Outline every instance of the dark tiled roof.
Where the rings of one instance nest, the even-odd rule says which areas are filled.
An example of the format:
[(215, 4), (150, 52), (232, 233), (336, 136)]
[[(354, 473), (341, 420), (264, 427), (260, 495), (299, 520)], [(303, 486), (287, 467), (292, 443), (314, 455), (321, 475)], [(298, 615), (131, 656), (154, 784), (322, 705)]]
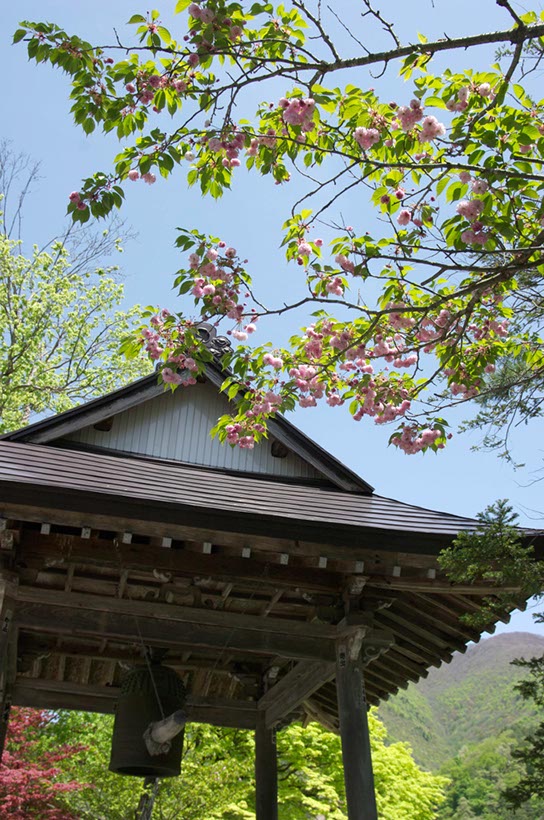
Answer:
[(246, 475), (236, 475), (167, 462), (153, 461), (47, 446), (1, 441), (0, 446), (0, 482), (88, 492), (126, 498), (143, 503), (153, 502), (210, 510), (243, 516), (256, 514), (269, 518), (333, 526), (362, 528), (388, 532), (453, 536), (460, 530), (473, 528), (476, 522), (472, 519), (413, 506), (380, 496), (356, 494), (328, 488), (293, 484)]

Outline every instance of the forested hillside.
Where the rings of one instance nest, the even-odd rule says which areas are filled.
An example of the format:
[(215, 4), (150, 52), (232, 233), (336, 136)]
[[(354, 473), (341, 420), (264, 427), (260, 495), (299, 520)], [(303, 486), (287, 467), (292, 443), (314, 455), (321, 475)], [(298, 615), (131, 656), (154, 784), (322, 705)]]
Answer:
[(411, 744), (416, 761), (427, 768), (436, 770), (464, 747), (506, 731), (510, 732), (518, 739), (535, 723), (535, 709), (531, 702), (523, 701), (513, 686), (523, 675), (523, 670), (511, 665), (513, 659), (523, 657), (528, 658), (544, 654), (544, 638), (534, 634), (517, 632), (492, 637), (470, 647), (465, 654), (456, 653), (451, 663), (430, 670), (428, 677), (420, 681), (418, 685), (410, 684), (408, 688), (380, 706), (379, 715), (387, 727), (392, 740), (404, 740)]
[[(511, 664), (515, 658), (540, 656), (544, 655), (544, 637), (528, 633), (512, 633), (490, 638), (470, 647), (465, 654), (456, 654), (451, 662), (429, 672), (428, 678), (402, 692), (380, 707), (379, 714), (388, 729), (390, 739), (410, 742), (415, 760), (424, 767), (448, 776), (451, 780), (446, 803), (438, 813), (438, 817), (458, 820), (479, 817), (495, 820), (511, 820), (513, 810), (505, 805), (500, 795), (503, 789), (518, 782), (519, 765), (511, 756), (511, 752), (543, 716), (538, 716), (532, 702), (522, 700), (514, 686), (524, 675), (523, 670)], [(544, 804), (540, 801), (532, 801), (515, 814), (516, 820), (535, 820), (544, 817)]]

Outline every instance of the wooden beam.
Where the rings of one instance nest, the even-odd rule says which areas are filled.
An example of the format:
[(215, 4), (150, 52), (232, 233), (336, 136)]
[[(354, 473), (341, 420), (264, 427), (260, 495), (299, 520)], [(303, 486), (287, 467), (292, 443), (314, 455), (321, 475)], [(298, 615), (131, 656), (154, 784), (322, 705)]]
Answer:
[[(289, 625), (294, 622), (286, 620), (278, 630), (255, 629), (246, 623), (236, 626), (227, 616), (222, 625), (210, 622), (211, 610), (188, 610), (193, 614), (185, 618), (176, 616), (177, 607), (171, 606), (171, 618), (162, 613), (155, 617), (146, 609), (145, 617), (140, 613), (141, 602), (120, 601), (114, 598), (116, 604), (127, 605), (125, 609), (118, 608), (107, 611), (100, 605), (93, 607), (93, 596), (82, 596), (87, 599), (85, 608), (43, 603), (18, 602), (15, 618), (20, 628), (34, 632), (73, 636), (98, 637), (132, 643), (140, 641), (155, 646), (168, 647), (181, 646), (219, 650), (228, 649), (251, 655), (277, 656), (294, 659), (332, 660), (334, 656), (334, 640), (320, 633), (321, 627), (312, 634), (289, 634)], [(264, 628), (272, 619), (215, 612), (214, 615), (233, 615), (233, 619), (255, 618)], [(159, 610), (162, 605), (145, 603), (146, 607)], [(54, 600), (56, 592), (47, 593)]]
[[(113, 713), (120, 689), (116, 687), (105, 687), (24, 677), (20, 676), (16, 680), (13, 691), (13, 705), (55, 709), (63, 708), (109, 714)], [(190, 722), (204, 723), (232, 728), (255, 729), (257, 709), (255, 701), (238, 701), (196, 697), (189, 695), (187, 702)]]
[(209, 554), (199, 553), (184, 549), (170, 549), (138, 544), (120, 544), (114, 552), (111, 540), (95, 538), (84, 540), (74, 535), (53, 533), (47, 536), (22, 531), (21, 555), (28, 560), (37, 559), (47, 564), (58, 566), (70, 561), (90, 566), (122, 567), (127, 570), (150, 571), (154, 570), (190, 577), (195, 575), (228, 581), (248, 582), (268, 587), (282, 586), (313, 591), (340, 593), (345, 582), (345, 574), (313, 567), (287, 566), (282, 564), (227, 556), (221, 553)]
[(489, 584), (462, 585), (439, 579), (425, 579), (417, 577), (389, 577), (374, 575), (368, 575), (367, 580), (367, 586), (379, 589), (386, 589), (434, 594), (459, 595), (472, 595), (483, 596), (492, 595), (504, 592), (513, 593), (520, 593), (520, 586), (499, 587)]
[(338, 636), (338, 630), (336, 626), (305, 621), (270, 617), (265, 619), (259, 616), (202, 608), (181, 606), (154, 602), (126, 600), (112, 597), (70, 592), (61, 592), (22, 585), (17, 592), (17, 602), (44, 604), (52, 607), (110, 613), (127, 614), (138, 617), (177, 622), (181, 624), (191, 624), (252, 631), (262, 633), (286, 636), (296, 636), (327, 640), (335, 640)]
[(259, 710), (265, 710), (265, 726), (270, 729), (282, 718), (287, 716), (312, 695), (320, 687), (334, 678), (335, 674), (335, 666), (333, 662), (321, 662), (301, 661), (262, 696), (258, 703)]
[(359, 649), (353, 644), (356, 639), (352, 638), (337, 643), (337, 667), (336, 676), (339, 718), (348, 816), (348, 820), (378, 820), (375, 795), (370, 746), (370, 740), (367, 716), (367, 706), (363, 675), (358, 659)]
[(278, 794), (277, 771), (277, 756), (275, 730), (270, 728), (266, 724), (265, 713), (260, 710), (257, 715), (255, 734), (255, 773), (256, 795), (256, 820), (278, 820)]
[(304, 703), (304, 706), (306, 713), (311, 720), (318, 722), (334, 734), (338, 734), (339, 732), (338, 722), (336, 718), (322, 709), (315, 699), (311, 699)]

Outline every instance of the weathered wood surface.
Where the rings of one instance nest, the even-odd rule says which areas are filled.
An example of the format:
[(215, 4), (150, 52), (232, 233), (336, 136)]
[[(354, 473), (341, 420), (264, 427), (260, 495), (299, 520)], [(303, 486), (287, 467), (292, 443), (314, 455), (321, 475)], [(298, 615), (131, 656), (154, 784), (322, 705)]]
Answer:
[[(120, 690), (118, 687), (103, 687), (57, 681), (34, 679), (20, 676), (16, 679), (13, 689), (13, 704), (38, 708), (61, 708), (90, 711), (107, 714), (113, 713)], [(254, 701), (233, 701), (189, 695), (186, 704), (190, 722), (204, 723), (231, 728), (254, 729), (256, 724), (257, 708)]]
[(267, 727), (264, 712), (260, 711), (257, 715), (255, 734), (255, 770), (256, 792), (256, 820), (278, 820), (278, 793), (277, 770), (277, 756), (275, 731)]
[(219, 650), (233, 650), (250, 655), (276, 656), (298, 660), (302, 658), (313, 660), (332, 660), (334, 656), (334, 640), (306, 635), (290, 636), (282, 632), (275, 633), (245, 628), (239, 628), (191, 622), (184, 623), (172, 618), (138, 617), (138, 630), (134, 620), (134, 610), (130, 609), (131, 614), (110, 611), (72, 608), (39, 603), (24, 603), (20, 602), (16, 612), (16, 624), (23, 629), (54, 634), (90, 636), (129, 642), (140, 639), (146, 644), (154, 646), (181, 646)]
[(321, 686), (334, 678), (335, 674), (335, 663), (325, 661), (319, 662), (301, 661), (262, 696), (258, 703), (259, 710), (263, 710), (265, 714), (265, 727), (270, 728), (283, 718), (291, 713), (312, 695)]
[(339, 718), (348, 814), (349, 820), (377, 820), (377, 814), (371, 756), (363, 673), (357, 658), (358, 652), (352, 641), (338, 642), (337, 651), (336, 678)]

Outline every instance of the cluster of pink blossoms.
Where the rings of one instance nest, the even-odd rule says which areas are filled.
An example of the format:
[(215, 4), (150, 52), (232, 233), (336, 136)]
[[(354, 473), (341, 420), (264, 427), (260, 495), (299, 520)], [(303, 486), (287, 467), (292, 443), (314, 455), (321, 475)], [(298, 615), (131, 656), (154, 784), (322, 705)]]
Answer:
[(226, 441), (233, 446), (236, 445), (242, 449), (253, 449), (255, 444), (255, 438), (253, 433), (246, 433), (244, 426), (240, 423), (234, 423), (226, 426)]
[(456, 99), (451, 99), (447, 102), (446, 107), (450, 112), (458, 112), (466, 110), (468, 106), (468, 100), (470, 95), (470, 91), (469, 87), (465, 86), (458, 91)]
[(263, 415), (267, 417), (275, 415), (278, 411), (282, 401), (281, 396), (271, 391), (261, 394), (255, 394), (252, 408), (246, 412), (246, 418), (243, 424), (238, 422), (230, 424), (226, 426), (226, 441), (233, 446), (236, 445), (243, 449), (253, 449), (255, 442), (255, 435), (266, 432), (266, 427), (257, 419)]
[(380, 140), (380, 134), (378, 130), (374, 128), (357, 127), (354, 132), (354, 139), (364, 151), (369, 149)]
[(195, 3), (191, 3), (188, 8), (188, 13), (193, 19), (201, 21), (204, 25), (215, 24), (220, 29), (227, 28), (227, 35), (231, 41), (235, 41), (239, 39), (243, 30), (241, 25), (236, 24), (226, 16), (221, 17), (219, 13), (205, 6)]
[(131, 169), (128, 174), (128, 178), (132, 181), (136, 181), (141, 178), (145, 183), (151, 185), (156, 182), (156, 175), (151, 172), (147, 172), (141, 175), (137, 169)]
[(208, 315), (222, 315), (234, 320), (237, 326), (234, 330), (227, 332), (239, 341), (245, 341), (257, 328), (257, 317), (254, 312), (251, 319), (244, 326), (243, 322), (247, 305), (239, 302), (240, 290), (243, 285), (237, 274), (240, 269), (236, 261), (237, 253), (233, 247), (227, 247), (225, 242), (219, 241), (216, 247), (207, 248), (203, 258), (197, 253), (191, 253), (189, 257), (189, 267), (196, 273), (191, 290), (192, 295), (204, 302)]
[(282, 117), (284, 122), (289, 125), (300, 126), (303, 131), (311, 131), (314, 127), (313, 117), (315, 109), (315, 101), (311, 98), (297, 98), (288, 99), (282, 98), (279, 102), (279, 106), (282, 111)]
[(312, 407), (317, 405), (317, 400), (323, 397), (325, 390), (325, 386), (317, 379), (317, 368), (302, 363), (299, 367), (294, 367), (289, 370), (289, 374), (294, 380), (300, 392), (308, 395), (302, 395), (299, 399), (299, 405), (302, 407)]
[(272, 367), (277, 370), (281, 369), (283, 366), (283, 360), (280, 356), (275, 356), (271, 353), (266, 353), (263, 358), (263, 363)]
[(478, 395), (481, 384), (481, 379), (474, 379), (470, 380), (467, 373), (462, 369), (455, 370), (451, 368), (445, 368), (444, 373), (450, 378), (455, 375), (458, 381), (449, 380), (448, 386), (450, 391), (453, 396), (460, 396), (464, 399), (469, 399)]
[(428, 116), (423, 119), (421, 131), (419, 133), (418, 138), (420, 142), (429, 142), (445, 134), (446, 130), (445, 126), (441, 123), (433, 116)]
[(355, 267), (354, 262), (350, 260), (343, 254), (337, 254), (335, 258), (335, 262), (347, 273), (354, 273)]
[[(467, 219), (471, 224), (470, 228), (464, 230), (461, 234), (462, 241), (467, 244), (472, 244), (485, 245), (489, 238), (489, 234), (483, 230), (484, 226), (479, 217), (483, 210), (484, 206), (484, 202), (480, 199), (463, 200), (456, 206), (457, 213)], [(472, 180), (472, 190), (476, 193), (486, 193), (488, 186), (484, 179)], [(468, 180), (465, 171), (460, 174), (461, 181), (468, 182), (470, 178)]]
[[(125, 116), (130, 113), (133, 113), (138, 102), (143, 105), (147, 105), (154, 101), (155, 95), (159, 90), (169, 88), (179, 93), (185, 92), (188, 87), (187, 79), (178, 76), (167, 74), (152, 74), (140, 69), (134, 81), (126, 84), (125, 90), (134, 97), (134, 102), (123, 111)], [(159, 109), (154, 107), (154, 111), (158, 113)]]
[[(420, 452), (425, 448), (433, 445), (442, 434), (441, 430), (428, 428), (420, 431), (414, 426), (407, 425), (403, 429), (401, 434), (392, 438), (391, 443), (396, 446), (407, 454), (414, 454)], [(442, 449), (444, 446), (442, 443), (437, 446)]]
[[(166, 383), (174, 384), (184, 386), (184, 387), (196, 384), (196, 379), (192, 375), (177, 372), (168, 367), (164, 367), (161, 372), (162, 379)], [(187, 363), (185, 367), (188, 367)]]
[(405, 131), (410, 131), (415, 125), (415, 124), (423, 119), (423, 109), (420, 101), (416, 99), (412, 99), (409, 106), (402, 106), (396, 111), (400, 127)]
[(344, 295), (344, 285), (340, 277), (331, 277), (326, 283), (325, 288), (327, 293), (340, 297)]
[(224, 154), (222, 161), (223, 166), (231, 169), (240, 166), (241, 162), (239, 158), (239, 152), (243, 149), (245, 142), (245, 136), (243, 132), (239, 131), (235, 131), (231, 136), (224, 139), (215, 136), (210, 138), (204, 137), (202, 142), (208, 146), (209, 150), (215, 153)]
[(81, 198), (81, 194), (75, 190), (74, 192), (70, 193), (69, 197), (69, 201), (76, 204), (76, 208), (79, 210), (86, 210), (88, 206)]
[(359, 421), (366, 415), (374, 418), (376, 424), (382, 424), (390, 422), (404, 415), (410, 408), (411, 404), (408, 398), (408, 391), (404, 389), (396, 390), (394, 385), (388, 386), (386, 381), (378, 379), (370, 379), (367, 384), (362, 385), (359, 389), (361, 405), (353, 416), (354, 421)]

